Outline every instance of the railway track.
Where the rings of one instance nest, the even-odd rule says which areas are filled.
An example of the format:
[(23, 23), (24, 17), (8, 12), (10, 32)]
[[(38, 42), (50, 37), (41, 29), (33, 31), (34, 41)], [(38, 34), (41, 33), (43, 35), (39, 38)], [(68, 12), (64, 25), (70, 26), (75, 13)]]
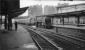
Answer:
[[(51, 40), (50, 44), (51, 42), (55, 47), (59, 49), (61, 48), (63, 48), (65, 48), (60, 50), (85, 50), (85, 48), (82, 48), (85, 46), (81, 47), (82, 46), (69, 42), (71, 41), (66, 41), (66, 40), (58, 36), (54, 33), (43, 29), (37, 29), (29, 28), (35, 31), (37, 35), (38, 33), (38, 35), (42, 34), (43, 35), (39, 37), (45, 37), (43, 38), (47, 40), (47, 41)], [(49, 38), (49, 40), (47, 39), (45, 38)], [(64, 36), (64, 38), (65, 38), (65, 37)], [(54, 42), (54, 43), (53, 44), (53, 42)], [(56, 46), (57, 44), (57, 47)], [(59, 48), (58, 47), (61, 47)]]
[(58, 50), (58, 48), (57, 48), (53, 45), (50, 43), (45, 39), (35, 32), (33, 32), (34, 31), (27, 29), (29, 28), (25, 28), (30, 32), (31, 32), (30, 34), (32, 38), (35, 42), (36, 44), (39, 49), (40, 50)]
[[(70, 39), (72, 39), (72, 42), (73, 40), (79, 41), (79, 42), (75, 43), (76, 45), (79, 44), (79, 42), (83, 42), (83, 43), (80, 43), (82, 45), (82, 47), (85, 46), (85, 40), (82, 40), (74, 37), (68, 37), (68, 36), (64, 36), (64, 35), (56, 34), (57, 33), (51, 32), (51, 31), (48, 31), (44, 29), (37, 29), (39, 31), (43, 32), (42, 34), (47, 33), (44, 35), (48, 34), (55, 37), (60, 37), (64, 39), (66, 38), (68, 38), (67, 40), (70, 38)], [(73, 43), (73, 42), (72, 43)]]

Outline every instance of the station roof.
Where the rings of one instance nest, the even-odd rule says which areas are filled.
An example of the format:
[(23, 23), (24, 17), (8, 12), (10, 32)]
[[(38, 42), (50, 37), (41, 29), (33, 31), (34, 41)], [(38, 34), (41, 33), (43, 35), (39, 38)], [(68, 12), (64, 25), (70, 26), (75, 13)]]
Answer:
[(54, 14), (54, 16), (58, 17), (62, 16), (66, 17), (73, 16), (77, 17), (80, 16), (85, 16), (85, 10), (80, 11), (70, 12), (64, 13)]
[[(70, 12), (64, 13), (53, 14), (47, 15), (41, 15), (43, 18), (44, 16), (51, 17), (66, 17), (75, 16), (76, 17), (81, 16), (85, 16), (85, 10), (83, 10), (81, 11)], [(36, 16), (39, 17), (41, 16)]]

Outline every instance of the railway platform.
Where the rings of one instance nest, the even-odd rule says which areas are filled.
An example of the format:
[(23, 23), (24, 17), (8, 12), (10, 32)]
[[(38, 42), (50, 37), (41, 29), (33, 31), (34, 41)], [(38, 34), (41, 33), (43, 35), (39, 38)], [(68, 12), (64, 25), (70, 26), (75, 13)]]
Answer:
[(38, 49), (31, 37), (28, 31), (22, 27), (23, 26), (18, 25), (18, 29), (16, 31), (14, 27), (13, 28), (11, 31), (6, 30), (2, 29), (0, 31), (0, 50), (38, 50)]

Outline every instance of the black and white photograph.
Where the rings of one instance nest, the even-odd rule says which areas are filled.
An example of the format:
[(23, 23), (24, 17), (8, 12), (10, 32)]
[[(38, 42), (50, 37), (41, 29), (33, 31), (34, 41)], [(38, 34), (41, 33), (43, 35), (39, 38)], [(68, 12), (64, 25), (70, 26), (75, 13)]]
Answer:
[(85, 0), (0, 0), (0, 50), (85, 50)]

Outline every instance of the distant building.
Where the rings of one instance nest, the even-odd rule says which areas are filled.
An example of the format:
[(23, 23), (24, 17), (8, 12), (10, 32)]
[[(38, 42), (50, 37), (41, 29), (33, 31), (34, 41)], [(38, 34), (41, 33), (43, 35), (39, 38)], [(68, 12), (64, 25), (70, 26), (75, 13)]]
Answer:
[(58, 13), (57, 12), (56, 6), (44, 6), (44, 15), (54, 14)]
[(30, 16), (38, 16), (42, 15), (42, 6), (40, 5), (32, 5), (34, 6), (30, 6), (29, 11), (30, 12), (28, 12)]
[(30, 19), (29, 19), (31, 24), (32, 24), (37, 21), (35, 21), (36, 18), (34, 17), (39, 16), (43, 14), (42, 9), (42, 5), (32, 5), (34, 6), (30, 6), (30, 8), (28, 10), (28, 15)]

